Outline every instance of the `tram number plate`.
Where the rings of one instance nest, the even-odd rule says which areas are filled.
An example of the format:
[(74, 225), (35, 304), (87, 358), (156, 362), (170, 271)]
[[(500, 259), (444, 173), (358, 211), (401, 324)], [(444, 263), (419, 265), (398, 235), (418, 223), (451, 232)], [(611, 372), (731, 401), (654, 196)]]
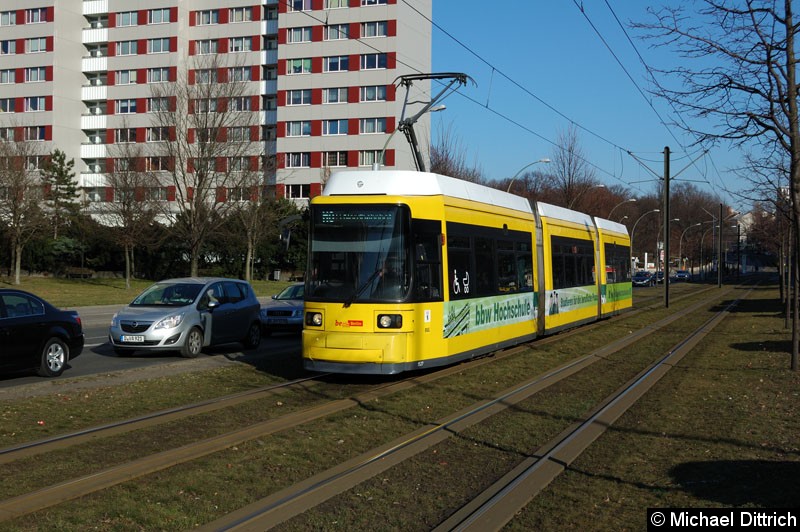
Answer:
[(145, 337), (140, 335), (130, 336), (123, 335), (119, 337), (121, 342), (136, 343), (142, 343), (145, 341)]

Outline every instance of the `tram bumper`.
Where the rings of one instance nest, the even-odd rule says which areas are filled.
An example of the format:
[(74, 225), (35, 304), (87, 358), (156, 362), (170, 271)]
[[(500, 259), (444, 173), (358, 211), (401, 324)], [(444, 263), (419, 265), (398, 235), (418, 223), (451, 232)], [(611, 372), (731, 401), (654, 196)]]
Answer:
[(347, 373), (392, 374), (410, 369), (409, 352), (409, 343), (412, 335), (408, 333), (375, 333), (369, 334), (347, 333), (331, 333), (303, 330), (303, 353), (305, 369), (315, 371), (329, 371)]

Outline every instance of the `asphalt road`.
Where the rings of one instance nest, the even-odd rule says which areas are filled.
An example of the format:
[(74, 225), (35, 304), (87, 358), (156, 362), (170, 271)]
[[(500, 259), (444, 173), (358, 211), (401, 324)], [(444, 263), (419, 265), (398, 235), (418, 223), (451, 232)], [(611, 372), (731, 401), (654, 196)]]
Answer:
[[(77, 308), (82, 321), (85, 338), (85, 344), (82, 354), (70, 362), (60, 379), (101, 374), (118, 371), (172, 363), (183, 359), (176, 353), (149, 354), (144, 352), (135, 353), (133, 357), (116, 357), (108, 341), (108, 330), (112, 316), (122, 305), (83, 307)], [(263, 356), (272, 356), (290, 354), (300, 355), (301, 347), (300, 336), (295, 334), (275, 334), (268, 337), (264, 337), (258, 349), (245, 351), (240, 344), (233, 344), (207, 349), (197, 358), (226, 356), (232, 359), (246, 354), (250, 360)], [(32, 373), (0, 376), (0, 389), (51, 380), (36, 375)]]

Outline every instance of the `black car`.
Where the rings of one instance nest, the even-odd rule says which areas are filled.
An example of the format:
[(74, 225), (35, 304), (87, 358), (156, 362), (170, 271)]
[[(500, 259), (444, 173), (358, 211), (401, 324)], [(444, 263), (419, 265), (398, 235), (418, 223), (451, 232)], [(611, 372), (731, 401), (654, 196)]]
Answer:
[(637, 271), (632, 278), (632, 286), (653, 286), (655, 282), (653, 276), (650, 272), (644, 271)]
[(84, 344), (84, 337), (81, 320), (76, 310), (60, 310), (39, 297), (24, 291), (13, 289), (0, 289), (0, 369), (1, 373), (16, 371), (36, 370), (39, 375), (46, 377), (55, 377), (61, 375), (68, 362), (81, 354)]

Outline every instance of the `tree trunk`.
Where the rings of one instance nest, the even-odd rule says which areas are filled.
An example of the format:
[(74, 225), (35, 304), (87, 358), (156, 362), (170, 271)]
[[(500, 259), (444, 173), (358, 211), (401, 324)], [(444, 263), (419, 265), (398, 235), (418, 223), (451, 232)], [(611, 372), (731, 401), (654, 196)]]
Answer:
[(788, 108), (790, 155), (790, 194), (792, 210), (794, 261), (796, 266), (792, 278), (792, 297), (793, 303), (791, 369), (797, 372), (800, 349), (800, 319), (798, 315), (798, 287), (797, 258), (800, 247), (800, 124), (798, 124), (798, 115), (796, 73), (794, 35), (795, 30), (792, 9), (792, 0), (784, 0), (785, 15), (784, 20), (786, 36), (786, 66), (787, 94), (793, 95), (787, 99)]
[(128, 243), (124, 246), (125, 264), (125, 277), (126, 289), (130, 289), (131, 285), (130, 281), (131, 267), (131, 247)]
[(17, 242), (14, 247), (14, 274), (15, 278), (14, 283), (16, 285), (20, 285), (21, 283), (20, 275), (21, 271), (21, 263), (22, 245)]

